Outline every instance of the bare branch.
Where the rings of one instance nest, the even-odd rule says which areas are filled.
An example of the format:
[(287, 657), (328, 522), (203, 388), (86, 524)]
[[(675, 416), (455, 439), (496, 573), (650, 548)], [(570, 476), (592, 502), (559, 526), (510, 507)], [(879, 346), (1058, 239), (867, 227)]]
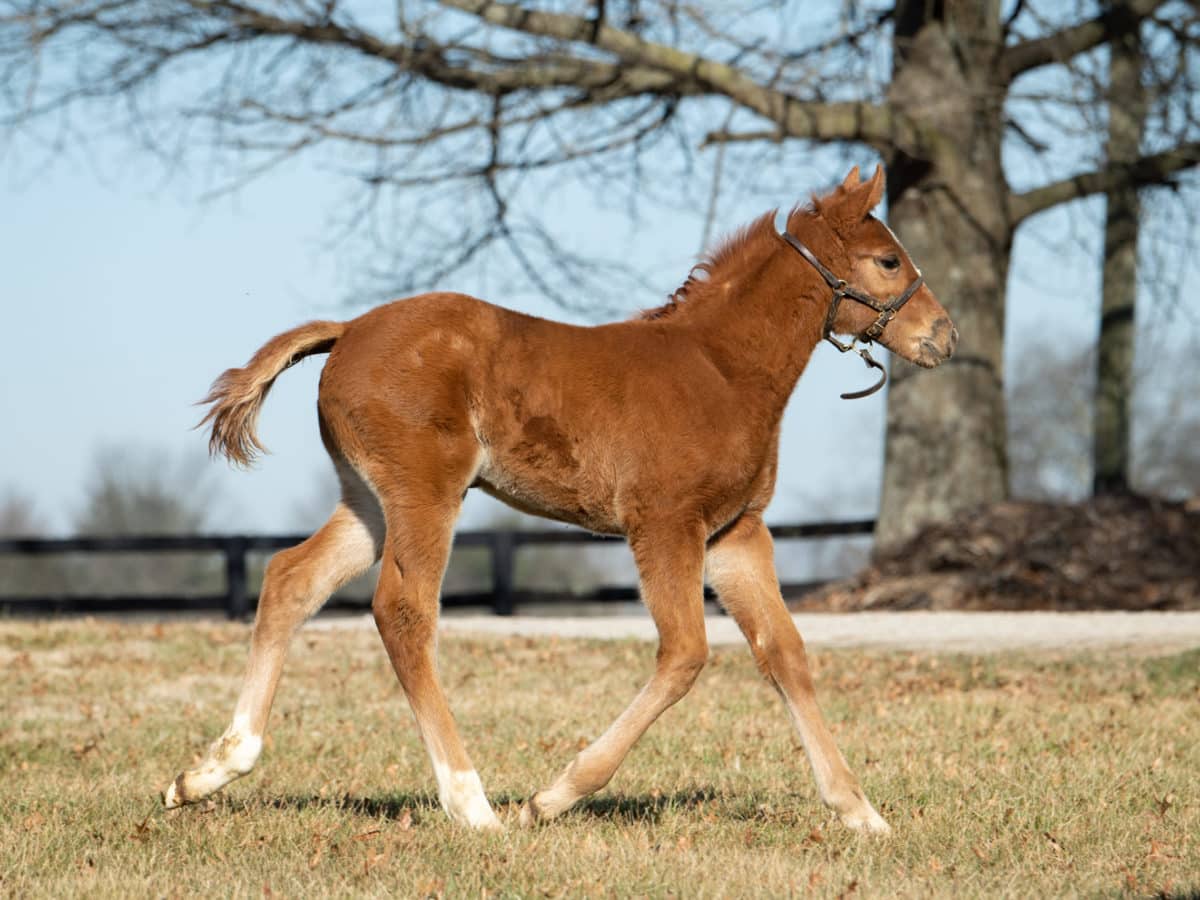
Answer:
[(673, 74), (683, 84), (696, 84), (697, 93), (721, 94), (777, 124), (790, 137), (826, 140), (864, 141), (880, 148), (899, 149), (917, 156), (926, 156), (941, 143), (938, 134), (887, 104), (860, 102), (812, 103), (762, 85), (735, 67), (687, 51), (648, 40), (605, 23), (596, 28), (594, 20), (566, 14), (534, 11), (512, 4), (475, 0), (439, 0), (444, 5), (475, 15), (483, 21), (519, 32), (569, 42), (592, 42), (598, 48), (611, 52), (626, 64)]
[(739, 132), (719, 131), (707, 132), (700, 145), (701, 150), (712, 145), (721, 145), (731, 143), (754, 143), (766, 141), (779, 143), (785, 136), (779, 128)]
[(1200, 141), (1187, 143), (1167, 151), (1143, 157), (1131, 164), (1112, 164), (1012, 196), (1010, 203), (1010, 220), (1014, 226), (1032, 215), (1061, 203), (1108, 191), (1120, 185), (1129, 183), (1140, 186), (1171, 183), (1173, 175), (1200, 164)]
[(1108, 5), (1094, 18), (1062, 29), (1049, 35), (1024, 41), (1006, 48), (1001, 57), (1002, 69), (1009, 81), (1032, 69), (1049, 64), (1065, 62), (1077, 55), (1105, 43), (1115, 35), (1128, 29), (1130, 21), (1136, 21), (1150, 16), (1169, 0), (1129, 0)]

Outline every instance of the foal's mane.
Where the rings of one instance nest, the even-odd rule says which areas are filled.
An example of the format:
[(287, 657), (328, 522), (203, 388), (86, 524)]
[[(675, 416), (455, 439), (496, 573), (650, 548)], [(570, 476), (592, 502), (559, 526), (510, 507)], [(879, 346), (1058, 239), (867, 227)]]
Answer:
[[(684, 282), (669, 297), (665, 305), (643, 311), (636, 319), (653, 321), (665, 319), (675, 315), (685, 306), (703, 302), (709, 295), (724, 291), (726, 286), (752, 272), (763, 257), (777, 246), (777, 236), (774, 224), (778, 210), (771, 210), (731, 234), (710, 251), (692, 268)], [(811, 209), (798, 207), (790, 212), (788, 218), (789, 224), (797, 213)]]

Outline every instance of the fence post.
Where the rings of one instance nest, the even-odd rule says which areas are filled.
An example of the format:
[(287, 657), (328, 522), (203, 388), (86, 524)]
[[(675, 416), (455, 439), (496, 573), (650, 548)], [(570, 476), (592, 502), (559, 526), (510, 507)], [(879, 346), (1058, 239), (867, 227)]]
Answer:
[(513, 568), (514, 546), (513, 534), (509, 531), (496, 531), (491, 536), (490, 544), (491, 550), (492, 584), (493, 599), (492, 610), (495, 615), (504, 616), (512, 616), (515, 609), (513, 593)]
[(226, 608), (229, 619), (240, 620), (246, 618), (249, 610), (247, 591), (246, 559), (247, 543), (243, 537), (230, 537), (224, 543), (226, 582)]

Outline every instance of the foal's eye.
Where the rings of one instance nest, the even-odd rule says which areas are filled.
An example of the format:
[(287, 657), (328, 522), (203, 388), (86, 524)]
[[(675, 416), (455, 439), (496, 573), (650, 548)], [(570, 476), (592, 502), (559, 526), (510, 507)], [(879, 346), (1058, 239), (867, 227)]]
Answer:
[(877, 258), (877, 261), (885, 270), (894, 272), (900, 268), (900, 260), (895, 256), (886, 256)]

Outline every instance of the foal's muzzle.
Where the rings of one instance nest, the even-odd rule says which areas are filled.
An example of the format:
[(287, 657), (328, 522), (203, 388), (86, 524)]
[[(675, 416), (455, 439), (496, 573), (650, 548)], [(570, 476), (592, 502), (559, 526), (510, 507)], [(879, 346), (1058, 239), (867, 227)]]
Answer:
[(933, 368), (950, 358), (956, 349), (959, 335), (957, 329), (953, 326), (948, 318), (942, 317), (934, 322), (929, 335), (921, 338), (918, 343), (918, 351), (913, 358), (917, 364), (927, 368)]

